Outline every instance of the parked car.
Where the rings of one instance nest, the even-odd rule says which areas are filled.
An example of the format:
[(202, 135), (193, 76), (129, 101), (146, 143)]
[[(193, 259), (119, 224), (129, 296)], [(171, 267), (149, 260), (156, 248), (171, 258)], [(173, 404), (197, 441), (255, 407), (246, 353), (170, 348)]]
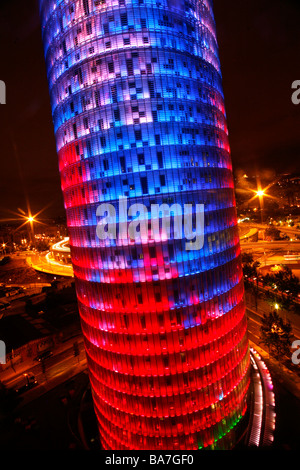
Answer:
[(14, 390), (15, 390), (15, 393), (19, 395), (22, 394), (36, 386), (38, 383), (35, 377), (32, 373), (25, 373), (21, 379), (18, 383)]

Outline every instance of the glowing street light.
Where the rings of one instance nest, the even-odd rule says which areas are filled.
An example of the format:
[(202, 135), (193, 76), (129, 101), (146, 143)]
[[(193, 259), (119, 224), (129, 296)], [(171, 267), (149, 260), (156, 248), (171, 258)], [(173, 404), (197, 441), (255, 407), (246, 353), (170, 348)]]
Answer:
[(257, 186), (257, 190), (251, 190), (254, 194), (254, 195), (249, 202), (253, 201), (255, 198), (259, 198), (261, 216), (261, 220), (262, 226), (264, 222), (263, 218), (264, 204), (264, 197), (268, 196), (267, 192), (266, 192), (269, 187), (263, 189), (261, 186), (260, 181)]
[[(34, 229), (36, 224), (43, 225), (47, 225), (41, 221), (39, 217), (41, 213), (47, 209), (51, 204), (50, 203), (38, 212), (34, 214), (32, 214), (31, 210), (28, 203), (28, 209), (26, 213), (22, 208), (18, 208), (17, 212), (11, 211), (9, 209), (9, 212), (18, 218), (11, 218), (1, 219), (0, 222), (4, 222), (17, 221), (21, 224), (13, 231), (13, 235), (27, 225), (28, 229), (28, 233), (31, 244), (35, 244), (35, 240)], [(21, 244), (25, 244), (24, 238)], [(2, 245), (2, 251), (4, 248)], [(0, 246), (1, 249), (1, 243)]]
[(252, 202), (254, 199), (259, 198), (260, 204), (262, 207), (264, 197), (268, 197), (268, 196), (267, 192), (266, 192), (268, 188), (262, 189), (259, 184), (259, 186), (257, 190), (252, 190), (251, 188), (251, 192), (255, 194), (254, 195), (249, 201), (250, 202)]
[[(269, 195), (266, 192), (270, 185), (267, 187), (263, 189), (261, 186), (261, 185), (260, 181), (257, 185), (257, 190), (251, 190), (254, 194), (254, 195), (249, 202), (253, 201), (256, 198), (260, 199), (259, 200), (260, 207), (261, 221), (262, 226), (264, 223), (264, 219), (263, 215), (264, 209), (264, 197)], [(262, 231), (263, 235), (263, 240), (265, 239), (264, 232), (264, 230)], [(265, 247), (264, 249), (264, 258), (265, 256)]]
[(265, 195), (265, 190), (259, 189), (261, 190), (256, 191), (257, 196), (261, 198), (262, 197)]

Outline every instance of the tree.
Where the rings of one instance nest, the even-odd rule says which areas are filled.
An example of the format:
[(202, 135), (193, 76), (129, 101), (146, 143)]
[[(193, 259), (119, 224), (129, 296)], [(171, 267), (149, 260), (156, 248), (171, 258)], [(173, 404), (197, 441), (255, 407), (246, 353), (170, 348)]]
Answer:
[(257, 277), (258, 275), (258, 271), (257, 271), (260, 266), (260, 264), (258, 261), (254, 261), (253, 254), (245, 252), (243, 253), (242, 254), (242, 261), (243, 273), (245, 278), (250, 278)]
[(282, 266), (277, 272), (273, 273), (268, 273), (263, 279), (263, 284), (272, 287), (275, 298), (280, 298), (279, 303), (287, 307), (290, 305), (294, 298), (297, 298), (300, 293), (300, 282), (297, 276), (295, 276), (290, 268), (286, 266)]
[(264, 314), (263, 317), (263, 322), (261, 328), (261, 343), (267, 346), (269, 350), (269, 353), (273, 352), (276, 358), (280, 359), (284, 356), (289, 354), (293, 338), (292, 333), (292, 328), (290, 322), (288, 321), (285, 322), (283, 318), (279, 316), (277, 312), (273, 312), (268, 315)]
[(258, 271), (260, 264), (258, 261), (254, 261), (253, 255), (250, 253), (244, 252), (246, 253), (242, 253), (242, 262), (243, 272), (245, 283), (245, 288), (251, 291), (254, 296), (256, 310), (257, 310), (258, 304), (259, 291), (258, 284), (258, 280), (259, 276)]
[(50, 244), (48, 241), (44, 240), (37, 240), (35, 244), (35, 249), (36, 247), (37, 251), (41, 252), (49, 250)]

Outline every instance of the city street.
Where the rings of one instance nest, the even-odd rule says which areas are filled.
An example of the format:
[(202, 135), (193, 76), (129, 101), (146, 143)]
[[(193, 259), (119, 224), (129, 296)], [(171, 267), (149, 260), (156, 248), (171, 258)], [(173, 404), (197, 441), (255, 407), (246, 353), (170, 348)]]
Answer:
[(14, 411), (12, 418), (4, 430), (0, 428), (0, 449), (4, 450), (50, 450), (83, 449), (84, 447), (81, 440), (78, 425), (79, 412), (82, 396), (88, 384), (88, 376), (86, 370), (82, 372), (77, 373), (67, 380), (62, 381), (57, 385), (46, 390), (33, 400), (25, 402)]
[[(37, 399), (35, 398), (48, 390), (55, 384), (63, 380), (79, 368), (84, 369), (86, 366), (86, 360), (82, 335), (75, 338), (72, 338), (56, 347), (53, 351), (53, 355), (45, 360), (44, 361), (45, 372), (43, 372), (41, 362), (35, 361), (34, 358), (29, 359), (25, 362), (14, 366), (14, 370), (10, 367), (6, 368), (3, 372), (0, 373), (0, 380), (9, 388), (14, 388), (22, 377), (24, 373), (30, 373), (34, 375), (38, 382), (36, 387), (25, 394), (22, 403)], [(73, 346), (75, 341), (78, 343), (79, 355), (74, 358), (74, 348)]]

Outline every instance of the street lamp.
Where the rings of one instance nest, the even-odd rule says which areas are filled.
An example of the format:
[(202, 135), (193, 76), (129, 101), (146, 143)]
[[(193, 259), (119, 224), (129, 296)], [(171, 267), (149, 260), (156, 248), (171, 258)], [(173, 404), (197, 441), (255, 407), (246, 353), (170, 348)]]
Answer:
[[(26, 212), (18, 207), (18, 212), (11, 211), (7, 211), (11, 213), (18, 218), (11, 218), (1, 219), (1, 222), (17, 221), (22, 222), (12, 233), (12, 237), (16, 231), (20, 231), (26, 224), (30, 225), (30, 229), (28, 228), (29, 235), (31, 243), (35, 243), (34, 230), (34, 224), (47, 225), (39, 219), (39, 215), (52, 204), (49, 204), (33, 215), (30, 208), (29, 203), (28, 204), (28, 208), (27, 212)], [(2, 251), (4, 248), (2, 245)], [(1, 243), (0, 248), (1, 250)]]
[[(266, 191), (269, 188), (262, 189), (260, 183), (258, 184), (258, 188), (256, 191), (252, 190), (255, 194), (255, 195), (251, 200), (256, 199), (254, 198), (258, 197), (260, 205), (261, 219), (261, 223), (263, 227), (263, 223), (264, 224), (263, 210), (264, 212), (264, 196), (267, 196)], [(266, 263), (266, 257), (265, 246), (263, 247), (264, 251), (264, 255), (265, 265)], [(265, 239), (264, 229), (262, 226), (262, 230), (263, 242)]]
[(265, 193), (265, 190), (259, 190), (257, 191), (256, 192), (257, 196), (259, 197), (263, 197)]
[(32, 244), (35, 246), (34, 233), (34, 227), (35, 217), (30, 214), (26, 217), (28, 224), (29, 222), (30, 227), (30, 231), (31, 239)]
[(256, 195), (259, 199), (260, 205), (261, 219), (261, 223), (263, 226), (264, 220), (263, 216), (264, 206), (264, 196), (266, 195), (266, 191), (260, 188), (256, 191), (255, 192)]

